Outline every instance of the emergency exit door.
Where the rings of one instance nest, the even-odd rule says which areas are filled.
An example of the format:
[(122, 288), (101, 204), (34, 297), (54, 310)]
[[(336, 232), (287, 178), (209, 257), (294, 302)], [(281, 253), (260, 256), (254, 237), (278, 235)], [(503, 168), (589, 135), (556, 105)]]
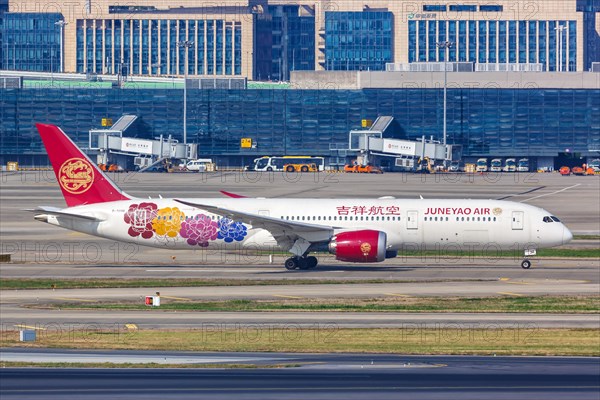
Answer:
[(407, 214), (407, 229), (413, 230), (417, 230), (418, 228), (418, 211), (408, 211)]

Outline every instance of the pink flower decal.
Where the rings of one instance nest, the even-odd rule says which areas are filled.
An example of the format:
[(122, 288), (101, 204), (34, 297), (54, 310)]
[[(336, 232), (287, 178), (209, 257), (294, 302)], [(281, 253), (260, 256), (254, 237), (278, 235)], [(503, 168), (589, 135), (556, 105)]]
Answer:
[(129, 224), (128, 234), (133, 237), (140, 236), (145, 239), (150, 239), (153, 235), (153, 230), (152, 221), (157, 215), (157, 205), (153, 203), (147, 203), (143, 202), (139, 204), (132, 204), (124, 215), (124, 221)]
[(216, 240), (218, 235), (218, 223), (213, 221), (209, 217), (203, 214), (199, 214), (195, 216), (188, 218), (181, 223), (180, 237), (187, 238), (187, 243), (191, 245), (197, 245), (203, 247), (207, 247), (209, 241)]

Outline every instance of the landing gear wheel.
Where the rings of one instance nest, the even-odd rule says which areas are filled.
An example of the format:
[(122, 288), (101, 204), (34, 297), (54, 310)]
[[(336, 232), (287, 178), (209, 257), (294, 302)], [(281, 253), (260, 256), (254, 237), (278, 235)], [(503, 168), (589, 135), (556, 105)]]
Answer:
[(306, 258), (304, 257), (300, 258), (299, 259), (299, 269), (302, 270), (306, 270), (310, 268), (310, 264), (308, 263)]
[(317, 258), (313, 256), (308, 256), (310, 257), (306, 257), (306, 264), (307, 264), (309, 269), (312, 269), (316, 267), (318, 263), (318, 259)]
[(287, 270), (293, 270), (298, 268), (299, 266), (298, 258), (294, 257), (290, 258), (289, 258), (285, 261), (284, 265)]
[(526, 259), (522, 261), (521, 266), (524, 269), (529, 269), (531, 266), (531, 261), (527, 259)]

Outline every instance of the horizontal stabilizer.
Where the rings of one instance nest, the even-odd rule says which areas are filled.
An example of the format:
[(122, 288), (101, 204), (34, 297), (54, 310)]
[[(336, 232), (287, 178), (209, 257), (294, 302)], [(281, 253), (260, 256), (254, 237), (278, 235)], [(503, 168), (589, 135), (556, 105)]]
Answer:
[(34, 209), (27, 209), (23, 211), (33, 212), (39, 214), (44, 214), (58, 216), (73, 218), (93, 222), (100, 222), (104, 220), (92, 216), (76, 214), (68, 212), (66, 212), (61, 209), (53, 207), (47, 207), (41, 206), (43, 207), (38, 207)]

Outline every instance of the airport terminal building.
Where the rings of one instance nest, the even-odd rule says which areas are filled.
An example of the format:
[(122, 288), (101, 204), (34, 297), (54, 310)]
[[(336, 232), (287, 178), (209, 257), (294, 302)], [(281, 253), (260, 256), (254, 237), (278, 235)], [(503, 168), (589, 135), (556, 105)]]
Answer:
[[(360, 129), (362, 120), (392, 115), (395, 122), (389, 134), (398, 138), (418, 139), (424, 136), (441, 140), (443, 121), (443, 85), (447, 82), (447, 143), (461, 145), (465, 157), (529, 157), (547, 165), (567, 153), (596, 158), (600, 149), (600, 73), (591, 71), (600, 58), (600, 0), (530, 1), (499, 0), (482, 2), (408, 1), (308, 1), (258, 0), (207, 2), (181, 0), (165, 2), (90, 0), (47, 2), (29, 0), (0, 0), (1, 76), (18, 75), (20, 71), (53, 72), (52, 81), (26, 81), (24, 87), (0, 88), (0, 164), (15, 160), (27, 164), (46, 163), (45, 154), (33, 124), (36, 120), (58, 124), (84, 148), (89, 144), (88, 131), (101, 127), (101, 120), (131, 114), (138, 116), (135, 136), (151, 138), (167, 134), (182, 142), (184, 95), (182, 77), (223, 78), (248, 78), (248, 88), (227, 89), (187, 88), (187, 141), (199, 144), (199, 155), (216, 158), (221, 165), (241, 166), (262, 155), (305, 154), (326, 156), (330, 160), (354, 156), (342, 150), (348, 146), (350, 130)], [(94, 80), (105, 80), (119, 74), (128, 85), (102, 85)], [(85, 83), (59, 81), (70, 73), (77, 74)], [(282, 80), (288, 84), (259, 86), (252, 83)], [(241, 138), (252, 138), (253, 147), (240, 147)], [(163, 83), (143, 83), (138, 79), (163, 78)], [(438, 46), (451, 41), (451, 47)]]
[[(509, 0), (464, 1), (348, 0), (222, 0), (218, 2), (187, 0), (152, 1), (76, 0), (41, 1), (37, 0), (9, 0), (7, 13), (1, 18), (0, 49), (3, 69), (104, 74), (122, 73), (154, 76), (175, 75), (242, 76), (252, 80), (289, 80), (291, 70), (385, 70), (387, 64), (451, 61), (481, 64), (482, 69), (496, 69), (498, 64), (533, 65), (541, 71), (589, 71), (593, 62), (600, 61), (600, 0), (527, 1)], [(441, 42), (453, 42), (453, 46), (446, 50), (437, 46)]]

